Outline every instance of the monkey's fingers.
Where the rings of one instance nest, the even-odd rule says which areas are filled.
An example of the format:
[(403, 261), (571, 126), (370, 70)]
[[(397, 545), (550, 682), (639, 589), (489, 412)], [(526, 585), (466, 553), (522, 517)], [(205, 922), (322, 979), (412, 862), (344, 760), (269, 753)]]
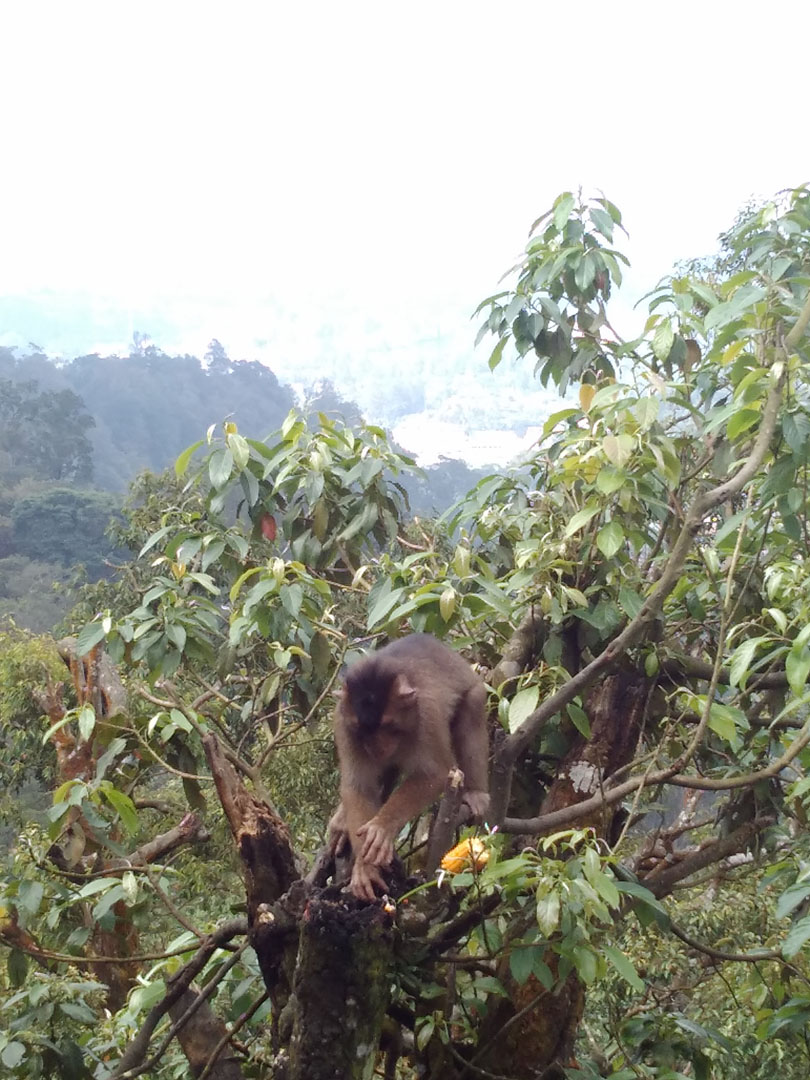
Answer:
[(372, 820), (358, 829), (358, 835), (363, 841), (363, 846), (360, 855), (364, 862), (372, 863), (378, 866), (386, 866), (391, 863), (394, 853), (393, 840), (385, 829)]
[(359, 857), (355, 862), (352, 872), (350, 887), (351, 891), (357, 898), (373, 902), (376, 898), (375, 887), (384, 893), (387, 889), (387, 885), (378, 868), (372, 864), (364, 863)]

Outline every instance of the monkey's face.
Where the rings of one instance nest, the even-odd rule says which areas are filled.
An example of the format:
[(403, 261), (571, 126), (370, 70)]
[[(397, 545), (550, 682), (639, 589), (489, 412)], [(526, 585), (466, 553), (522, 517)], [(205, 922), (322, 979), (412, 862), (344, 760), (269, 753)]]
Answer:
[(396, 746), (401, 749), (402, 737), (413, 731), (417, 719), (416, 704), (416, 691), (402, 674), (390, 669), (372, 656), (353, 666), (348, 672), (343, 690), (341, 707), (345, 719), (358, 738), (367, 744), (371, 752), (370, 740), (380, 744), (375, 750), (389, 761)]
[(355, 673), (349, 672), (343, 691), (343, 711), (361, 737), (368, 737), (376, 732), (382, 723), (390, 692), (390, 683), (369, 678), (364, 678), (362, 672), (357, 673), (362, 677), (351, 677)]

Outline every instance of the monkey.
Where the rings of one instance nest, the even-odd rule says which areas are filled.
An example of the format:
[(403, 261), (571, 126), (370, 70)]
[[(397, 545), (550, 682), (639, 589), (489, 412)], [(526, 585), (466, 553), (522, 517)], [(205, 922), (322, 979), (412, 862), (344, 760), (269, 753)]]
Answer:
[(391, 864), (395, 839), (401, 828), (440, 795), (450, 769), (456, 765), (464, 772), (464, 803), (473, 817), (482, 821), (489, 807), (488, 780), (488, 733), (486, 715), (486, 687), (460, 655), (429, 634), (415, 634), (399, 639), (352, 664), (347, 672), (335, 716), (335, 737), (341, 773), (340, 804), (328, 827), (334, 851), (347, 836), (354, 857), (350, 888), (357, 898), (375, 900), (375, 889), (386, 890), (380, 867)]

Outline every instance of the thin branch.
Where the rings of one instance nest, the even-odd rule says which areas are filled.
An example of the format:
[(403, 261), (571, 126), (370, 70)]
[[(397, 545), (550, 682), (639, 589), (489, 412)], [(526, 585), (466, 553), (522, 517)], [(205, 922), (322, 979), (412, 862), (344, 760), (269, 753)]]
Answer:
[(137, 1075), (144, 1070), (140, 1067), (146, 1055), (153, 1032), (170, 1007), (177, 1003), (190, 986), (195, 977), (202, 971), (215, 951), (234, 937), (246, 932), (246, 919), (234, 919), (223, 924), (207, 938), (191, 959), (174, 975), (164, 997), (151, 1008), (138, 1032), (125, 1051), (116, 1069), (111, 1075), (112, 1080), (119, 1080)]
[(270, 992), (265, 990), (248, 1010), (242, 1014), (233, 1025), (230, 1031), (226, 1032), (214, 1049), (209, 1060), (201, 1074), (199, 1075), (198, 1080), (205, 1080), (210, 1074), (223, 1049), (233, 1038), (249, 1021), (259, 1009), (270, 997)]
[(189, 1005), (185, 1012), (174, 1022), (159, 1043), (157, 1048), (150, 1058), (136, 1067), (132, 1067), (123, 1073), (115, 1073), (114, 1076), (129, 1080), (154, 1068), (158, 1063), (173, 1039), (208, 999), (223, 979), (241, 958), (242, 954), (249, 947), (250, 943), (247, 939), (228, 959), (225, 964), (218, 968), (213, 977), (197, 992), (193, 1002)]
[(648, 875), (640, 881), (658, 898), (668, 895), (677, 883), (697, 872), (723, 860), (746, 849), (760, 831), (774, 823), (774, 817), (764, 816), (747, 822), (726, 836), (709, 843), (678, 863), (666, 867), (657, 874)]
[(690, 947), (716, 960), (726, 962), (744, 962), (753, 963), (764, 960), (784, 960), (780, 950), (763, 950), (753, 953), (736, 953), (721, 951), (697, 941), (674, 924), (670, 923), (668, 929), (676, 937)]

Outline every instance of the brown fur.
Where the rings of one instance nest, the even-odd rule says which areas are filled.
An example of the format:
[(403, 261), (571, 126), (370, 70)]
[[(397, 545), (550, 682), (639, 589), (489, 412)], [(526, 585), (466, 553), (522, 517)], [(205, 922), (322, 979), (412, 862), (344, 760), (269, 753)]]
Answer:
[(458, 765), (465, 777), (464, 801), (474, 816), (481, 820), (488, 810), (488, 736), (486, 720), (486, 689), (481, 681), (461, 657), (429, 634), (402, 638), (353, 664), (348, 671), (335, 718), (335, 735), (341, 770), (341, 804), (329, 825), (335, 847), (347, 837), (355, 857), (350, 888), (359, 898), (374, 899), (376, 888), (386, 888), (379, 868), (391, 862), (395, 838), (403, 826), (439, 796), (450, 769)]

